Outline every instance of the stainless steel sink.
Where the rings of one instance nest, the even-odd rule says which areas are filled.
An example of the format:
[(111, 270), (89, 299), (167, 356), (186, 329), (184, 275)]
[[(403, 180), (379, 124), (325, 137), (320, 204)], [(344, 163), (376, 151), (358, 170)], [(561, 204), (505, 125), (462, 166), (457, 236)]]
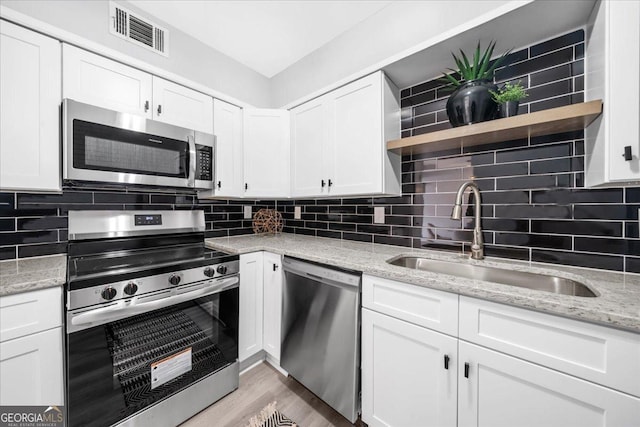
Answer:
[(461, 277), (470, 279), (497, 283), (559, 294), (582, 297), (594, 297), (598, 296), (585, 284), (569, 279), (555, 276), (490, 267), (410, 256), (399, 256), (386, 261), (390, 264), (415, 269)]

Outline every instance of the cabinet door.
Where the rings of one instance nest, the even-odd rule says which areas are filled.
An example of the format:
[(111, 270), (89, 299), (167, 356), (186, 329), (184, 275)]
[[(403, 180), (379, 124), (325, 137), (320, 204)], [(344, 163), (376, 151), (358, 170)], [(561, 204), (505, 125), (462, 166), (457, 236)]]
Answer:
[(220, 196), (240, 197), (243, 193), (243, 148), (242, 109), (214, 98), (214, 132), (216, 136), (215, 155), (215, 172), (214, 195)]
[[(640, 418), (640, 399), (582, 380), (475, 345), (460, 341), (459, 346), (459, 395), (458, 399), (459, 415), (459, 426), (490, 427), (541, 427), (634, 426)], [(469, 364), (468, 377), (464, 376), (465, 363)]]
[(269, 109), (244, 109), (244, 182), (245, 188), (244, 195), (248, 197), (264, 197), (268, 198), (281, 197), (288, 197), (290, 193), (290, 177), (289, 172), (290, 142), (289, 112), (285, 110)]
[(1, 20), (0, 33), (0, 190), (61, 191), (60, 138), (61, 68), (60, 45), (58, 41)]
[(328, 194), (345, 195), (368, 194), (382, 191), (382, 156), (386, 149), (383, 142), (382, 129), (383, 118), (382, 107), (382, 73), (375, 73), (330, 93), (330, 133), (327, 156), (330, 169), (328, 175), (331, 182)]
[(213, 134), (213, 98), (204, 94), (177, 84), (154, 76), (153, 79), (153, 119), (178, 126), (203, 132)]
[(0, 343), (0, 376), (2, 380), (0, 384), (0, 405), (64, 405), (64, 400), (63, 396), (62, 329), (58, 327), (53, 329)]
[[(640, 45), (640, 1), (609, 1), (601, 6), (608, 8), (609, 18), (609, 39), (607, 47), (610, 51), (608, 60), (609, 72), (608, 81), (609, 89), (608, 98), (605, 103), (609, 122), (608, 128), (609, 152), (609, 174), (611, 181), (640, 181)], [(632, 156), (630, 160), (624, 158), (625, 147), (629, 147)]]
[(328, 116), (326, 96), (297, 107), (291, 111), (291, 140), (292, 150), (291, 169), (292, 197), (320, 196), (328, 193), (328, 180), (325, 153), (328, 142)]
[(282, 302), (282, 287), (283, 279), (281, 259), (281, 255), (264, 252), (264, 323), (263, 328), (264, 350), (279, 362), (280, 357)]
[(64, 44), (63, 49), (63, 97), (124, 113), (131, 113), (151, 118), (152, 86), (152, 75), (95, 54)]
[[(362, 418), (369, 426), (406, 426), (437, 427), (456, 426), (457, 372), (457, 339), (366, 309), (362, 309)], [(449, 358), (445, 369), (445, 357)]]
[(241, 362), (263, 349), (263, 252), (256, 252), (254, 253), (240, 255), (240, 281), (239, 304), (239, 359)]

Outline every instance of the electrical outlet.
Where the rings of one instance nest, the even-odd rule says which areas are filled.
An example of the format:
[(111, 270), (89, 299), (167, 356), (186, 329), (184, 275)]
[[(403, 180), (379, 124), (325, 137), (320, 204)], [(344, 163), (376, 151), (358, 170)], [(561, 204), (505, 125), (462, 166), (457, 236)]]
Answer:
[(301, 207), (299, 206), (295, 206), (294, 209), (294, 219), (301, 219)]
[(384, 224), (385, 222), (385, 207), (381, 206), (377, 206), (379, 207), (374, 207), (374, 223)]
[(244, 206), (244, 219), (251, 219), (252, 217), (252, 206)]

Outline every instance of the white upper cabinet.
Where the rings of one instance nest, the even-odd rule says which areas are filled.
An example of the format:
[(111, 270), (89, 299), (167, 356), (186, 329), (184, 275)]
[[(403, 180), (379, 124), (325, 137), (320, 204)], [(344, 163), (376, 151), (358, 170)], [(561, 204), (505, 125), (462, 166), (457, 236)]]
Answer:
[(60, 43), (53, 39), (4, 21), (0, 22), (0, 190), (41, 191), (61, 191), (60, 141), (61, 65)]
[(586, 146), (585, 185), (590, 186), (599, 186), (640, 185), (640, 1), (602, 1), (597, 4), (592, 13), (587, 30), (586, 70), (587, 100), (603, 99), (603, 115), (586, 129)]
[(130, 113), (152, 118), (152, 75), (136, 69), (69, 45), (63, 44), (63, 97), (124, 113)]
[(240, 107), (219, 100), (214, 98), (214, 133), (216, 137), (215, 150), (215, 172), (214, 189), (199, 194), (200, 197), (209, 197), (213, 196), (224, 197), (240, 197), (244, 194), (243, 163), (243, 113)]
[(267, 198), (290, 197), (290, 177), (289, 173), (290, 145), (289, 111), (276, 109), (245, 109), (243, 121), (244, 137), (243, 145), (244, 155), (244, 197), (263, 197)]
[(174, 125), (211, 134), (213, 133), (213, 98), (209, 96), (177, 84), (154, 76), (153, 79), (153, 119)]
[(329, 134), (328, 124), (329, 116), (326, 95), (291, 110), (291, 130), (292, 152), (291, 166), (292, 192), (292, 197), (303, 197), (323, 195), (328, 195), (327, 177), (328, 173), (326, 169), (325, 154), (328, 148), (328, 138)]
[(98, 55), (64, 44), (63, 49), (63, 97), (120, 112), (136, 114), (151, 119), (207, 133), (213, 133), (213, 98), (209, 96)]
[(400, 154), (386, 151), (386, 140), (399, 138), (400, 130), (398, 91), (382, 72), (377, 72), (292, 109), (292, 196), (344, 196), (374, 194), (400, 194)]

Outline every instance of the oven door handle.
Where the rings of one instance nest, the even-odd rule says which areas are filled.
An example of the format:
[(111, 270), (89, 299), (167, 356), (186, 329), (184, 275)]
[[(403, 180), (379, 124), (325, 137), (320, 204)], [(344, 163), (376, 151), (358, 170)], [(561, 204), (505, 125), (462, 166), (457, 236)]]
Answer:
[(70, 324), (77, 327), (93, 324), (98, 322), (105, 323), (134, 315), (143, 313), (194, 299), (200, 297), (218, 293), (238, 286), (239, 279), (237, 275), (232, 277), (226, 278), (207, 284), (202, 288), (182, 293), (178, 293), (179, 289), (173, 289), (167, 297), (162, 298), (147, 302), (139, 302), (141, 297), (135, 297), (128, 302), (124, 300), (119, 301), (114, 304), (107, 307), (92, 310), (75, 315), (71, 315)]

